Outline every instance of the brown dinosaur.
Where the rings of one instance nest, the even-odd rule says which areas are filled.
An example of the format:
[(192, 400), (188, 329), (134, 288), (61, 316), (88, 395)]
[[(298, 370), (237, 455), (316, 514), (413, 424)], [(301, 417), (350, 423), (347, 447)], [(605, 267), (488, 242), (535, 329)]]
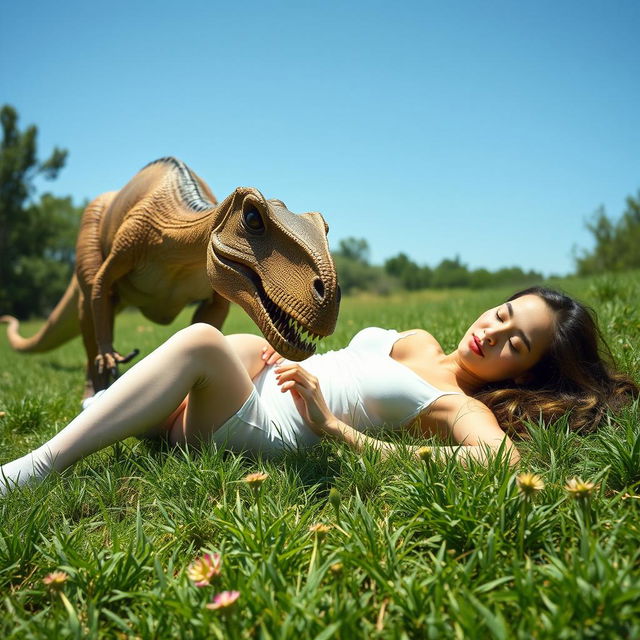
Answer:
[(145, 166), (121, 191), (102, 194), (89, 204), (83, 213), (76, 248), (76, 271), (65, 293), (39, 332), (31, 338), (20, 337), (18, 320), (6, 315), (0, 321), (9, 322), (7, 333), (12, 348), (25, 352), (49, 351), (81, 333), (88, 358), (86, 394), (105, 388), (117, 373), (117, 364), (126, 361), (113, 347), (114, 316), (123, 306), (137, 307), (150, 321), (168, 325), (189, 302), (200, 301), (191, 322), (206, 322), (220, 328), (228, 312), (229, 301), (238, 303), (249, 315), (273, 347), (288, 359), (301, 360), (314, 353), (317, 339), (332, 334), (336, 324), (340, 295), (335, 269), (326, 240), (328, 227), (320, 213), (292, 214), (280, 200), (266, 200), (256, 188), (239, 187), (219, 205), (209, 186), (182, 162), (173, 158), (162, 158)]

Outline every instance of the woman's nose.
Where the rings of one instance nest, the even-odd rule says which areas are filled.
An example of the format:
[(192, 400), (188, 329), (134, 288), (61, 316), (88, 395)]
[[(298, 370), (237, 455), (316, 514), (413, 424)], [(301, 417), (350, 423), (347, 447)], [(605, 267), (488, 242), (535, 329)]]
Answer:
[(495, 345), (501, 328), (496, 327), (494, 328), (489, 327), (485, 329), (484, 336), (485, 341), (491, 346)]

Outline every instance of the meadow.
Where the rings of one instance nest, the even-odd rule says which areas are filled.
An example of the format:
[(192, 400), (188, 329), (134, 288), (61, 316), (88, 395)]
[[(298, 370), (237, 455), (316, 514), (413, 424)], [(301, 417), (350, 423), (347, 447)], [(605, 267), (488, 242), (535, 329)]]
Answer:
[[(335, 443), (322, 443), (304, 455), (292, 453), (277, 461), (252, 460), (207, 448), (201, 451), (170, 450), (166, 445), (131, 439), (92, 456), (60, 475), (0, 499), (0, 636), (4, 638), (318, 638), (640, 638), (640, 406), (636, 405), (609, 417), (601, 429), (585, 438), (567, 430), (564, 418), (550, 425), (530, 424), (520, 467), (514, 471), (498, 458), (488, 465), (463, 468), (455, 462), (417, 461), (402, 453), (383, 461), (373, 451), (357, 454)], [(77, 413), (83, 384), (83, 353), (79, 339), (49, 354), (26, 356), (11, 352), (3, 333), (0, 342), (0, 463), (23, 454), (55, 433)], [(505, 290), (424, 292), (380, 298), (345, 298), (336, 334), (322, 343), (321, 350), (340, 348), (362, 327), (427, 328), (449, 351), (476, 315), (512, 292)], [(622, 368), (640, 379), (640, 273), (562, 280), (555, 284), (596, 308), (605, 336)], [(188, 310), (169, 327), (154, 326), (135, 312), (123, 312), (116, 323), (116, 344), (123, 353), (136, 346), (145, 354), (188, 321)], [(521, 472), (539, 473), (545, 487), (525, 497), (515, 480)], [(257, 331), (240, 310), (234, 308), (225, 332)], [(566, 490), (567, 483), (577, 476), (585, 481), (582, 495)], [(262, 485), (249, 485), (247, 474), (268, 473)], [(38, 322), (24, 324), (24, 335), (35, 332)]]

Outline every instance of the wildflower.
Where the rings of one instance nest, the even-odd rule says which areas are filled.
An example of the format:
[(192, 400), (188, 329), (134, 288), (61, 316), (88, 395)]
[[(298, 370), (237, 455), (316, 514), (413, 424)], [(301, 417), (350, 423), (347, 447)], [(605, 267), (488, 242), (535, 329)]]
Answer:
[(336, 575), (336, 576), (342, 573), (343, 569), (343, 563), (339, 562), (338, 562), (331, 564), (329, 568), (332, 574)]
[(261, 472), (254, 472), (256, 473), (251, 473), (244, 477), (243, 481), (249, 485), (253, 489), (259, 489), (262, 484), (269, 476), (267, 473)]
[(422, 446), (417, 449), (416, 453), (419, 458), (423, 461), (427, 461), (431, 459), (433, 454), (433, 449), (429, 446)]
[(191, 563), (187, 569), (187, 574), (190, 580), (194, 582), (197, 587), (209, 586), (211, 579), (217, 577), (221, 572), (221, 556), (217, 553), (212, 554), (205, 554)]
[(565, 489), (573, 499), (585, 499), (591, 497), (592, 492), (598, 487), (592, 482), (582, 480), (579, 476), (568, 480), (565, 486)]
[(540, 476), (536, 474), (528, 472), (520, 473), (516, 478), (516, 482), (521, 495), (527, 498), (532, 497), (536, 493), (542, 490), (545, 486), (544, 482)]
[(53, 589), (57, 589), (61, 588), (64, 583), (69, 579), (69, 575), (62, 571), (53, 571), (43, 578), (43, 583), (47, 586)]
[(240, 596), (240, 592), (234, 590), (232, 591), (224, 591), (214, 596), (212, 602), (205, 605), (208, 609), (214, 610), (225, 609), (232, 606)]
[(321, 523), (317, 523), (310, 526), (309, 529), (310, 533), (314, 534), (319, 540), (323, 539), (330, 530), (331, 527), (325, 524)]

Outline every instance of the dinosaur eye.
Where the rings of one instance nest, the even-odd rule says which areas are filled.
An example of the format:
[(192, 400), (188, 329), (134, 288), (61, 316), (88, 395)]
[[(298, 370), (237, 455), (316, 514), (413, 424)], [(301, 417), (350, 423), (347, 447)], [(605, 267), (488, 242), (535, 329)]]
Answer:
[(261, 233), (265, 228), (262, 218), (258, 212), (253, 206), (247, 210), (243, 213), (244, 224), (248, 231), (256, 233)]

